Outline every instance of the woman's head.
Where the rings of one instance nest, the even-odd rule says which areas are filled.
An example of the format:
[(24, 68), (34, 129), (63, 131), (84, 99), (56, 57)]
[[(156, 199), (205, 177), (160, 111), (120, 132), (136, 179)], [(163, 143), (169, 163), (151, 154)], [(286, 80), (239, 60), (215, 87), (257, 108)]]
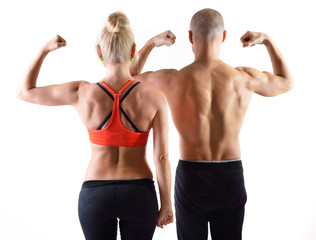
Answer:
[(113, 63), (124, 63), (130, 59), (131, 55), (132, 47), (134, 46), (135, 42), (133, 33), (129, 25), (129, 21), (127, 17), (124, 13), (120, 12), (114, 12), (108, 16), (107, 20), (100, 34), (99, 38), (98, 43), (100, 47), (100, 50), (105, 61)]

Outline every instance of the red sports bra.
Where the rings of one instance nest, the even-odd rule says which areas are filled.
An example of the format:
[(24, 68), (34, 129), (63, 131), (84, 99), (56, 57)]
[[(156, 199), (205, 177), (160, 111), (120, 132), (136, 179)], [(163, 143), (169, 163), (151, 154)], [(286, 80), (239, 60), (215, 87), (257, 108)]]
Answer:
[[(118, 91), (120, 92), (116, 93), (103, 81), (97, 83), (109, 96), (114, 102), (112, 111), (106, 118), (98, 129), (94, 130), (88, 129), (89, 136), (90, 142), (98, 145), (109, 146), (124, 146), (128, 147), (135, 146), (141, 146), (146, 145), (147, 141), (148, 141), (149, 131), (145, 132), (140, 132), (132, 121), (131, 121), (126, 113), (120, 105), (131, 91), (141, 82), (137, 82), (129, 88), (125, 95), (120, 98), (121, 93), (135, 80), (130, 80)], [(125, 128), (123, 124), (120, 115), (120, 111), (135, 130), (135, 132), (129, 130)], [(103, 128), (103, 127), (110, 118), (110, 120), (107, 126)]]

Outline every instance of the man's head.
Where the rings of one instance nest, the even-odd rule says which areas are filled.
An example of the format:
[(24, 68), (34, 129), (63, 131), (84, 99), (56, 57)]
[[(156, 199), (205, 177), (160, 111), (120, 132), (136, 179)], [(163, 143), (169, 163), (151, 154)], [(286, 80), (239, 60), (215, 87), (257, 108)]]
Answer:
[(225, 36), (226, 32), (224, 30), (224, 23), (223, 19), (221, 15), (218, 11), (211, 9), (206, 8), (199, 11), (195, 13), (191, 20), (190, 27), (190, 41), (193, 43), (194, 40), (200, 40), (209, 42), (213, 42), (215, 40), (220, 39), (220, 41), (224, 41)]

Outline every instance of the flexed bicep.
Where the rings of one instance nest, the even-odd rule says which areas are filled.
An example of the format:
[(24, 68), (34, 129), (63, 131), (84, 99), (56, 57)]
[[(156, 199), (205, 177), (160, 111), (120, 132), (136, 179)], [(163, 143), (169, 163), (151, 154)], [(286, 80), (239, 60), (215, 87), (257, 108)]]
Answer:
[(27, 73), (18, 88), (17, 97), (25, 101), (37, 104), (44, 105), (54, 106), (59, 105), (74, 105), (78, 100), (79, 87), (85, 82), (82, 81), (70, 82), (63, 84), (40, 87), (37, 87), (37, 82), (39, 73), (43, 62), (46, 57), (49, 53), (58, 49), (66, 46), (66, 42), (60, 35), (56, 35), (44, 45), (38, 53), (28, 69)]
[(73, 81), (75, 82), (70, 82), (62, 84), (39, 87), (37, 87), (23, 91), (17, 96), (22, 100), (36, 104), (49, 106), (68, 105), (74, 105), (78, 102), (79, 96), (79, 89), (81, 85), (87, 82), (81, 81)]
[(290, 73), (289, 69), (281, 53), (272, 40), (268, 35), (263, 33), (257, 32), (252, 32), (248, 31), (241, 37), (241, 41), (244, 47), (253, 46), (257, 44), (262, 44), (266, 47), (270, 57), (273, 69), (273, 74), (268, 72), (261, 72), (255, 69), (246, 67), (236, 68), (243, 72), (247, 82), (247, 87), (249, 90), (264, 96), (275, 96), (286, 92), (293, 88), (293, 80)]
[(285, 79), (284, 78), (265, 71), (262, 72), (252, 68), (244, 67), (240, 67), (236, 69), (240, 71), (244, 74), (244, 78), (246, 79), (246, 85), (247, 89), (258, 94), (263, 96), (270, 97), (279, 95), (288, 91), (292, 88), (291, 84)]

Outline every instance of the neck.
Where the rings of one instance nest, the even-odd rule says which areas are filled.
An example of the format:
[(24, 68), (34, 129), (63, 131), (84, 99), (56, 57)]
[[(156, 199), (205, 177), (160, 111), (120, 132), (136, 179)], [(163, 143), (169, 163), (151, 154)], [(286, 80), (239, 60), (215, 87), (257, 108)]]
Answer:
[(129, 69), (130, 63), (118, 64), (107, 63), (105, 64), (106, 68), (106, 74), (104, 78), (104, 81), (108, 83), (109, 83), (109, 85), (115, 89), (118, 89), (125, 83), (129, 80), (133, 78), (131, 77)]
[(193, 49), (195, 57), (195, 61), (210, 61), (214, 60), (219, 59), (220, 51), (220, 43), (216, 42), (206, 42), (200, 41), (193, 45)]

